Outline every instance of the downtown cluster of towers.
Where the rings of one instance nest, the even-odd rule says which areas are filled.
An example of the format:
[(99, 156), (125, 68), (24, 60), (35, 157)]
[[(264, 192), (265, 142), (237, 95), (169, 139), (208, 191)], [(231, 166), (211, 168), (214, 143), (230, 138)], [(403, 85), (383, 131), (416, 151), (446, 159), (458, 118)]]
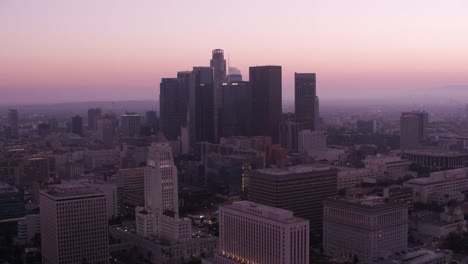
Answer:
[[(212, 52), (211, 66), (193, 67), (192, 71), (177, 72), (177, 78), (162, 78), (160, 85), (160, 120), (161, 130), (169, 140), (176, 140), (180, 137), (186, 136), (191, 145), (196, 142), (208, 141), (216, 144), (220, 137), (239, 136), (271, 136), (273, 143), (279, 143), (279, 127), (282, 120), (282, 66), (254, 66), (249, 68), (249, 81), (243, 81), (240, 72), (234, 68), (227, 69), (223, 50), (215, 48)], [(318, 126), (318, 98), (316, 94), (316, 78), (315, 73), (295, 73), (295, 114), (294, 121), (303, 124), (304, 129), (316, 130)]]

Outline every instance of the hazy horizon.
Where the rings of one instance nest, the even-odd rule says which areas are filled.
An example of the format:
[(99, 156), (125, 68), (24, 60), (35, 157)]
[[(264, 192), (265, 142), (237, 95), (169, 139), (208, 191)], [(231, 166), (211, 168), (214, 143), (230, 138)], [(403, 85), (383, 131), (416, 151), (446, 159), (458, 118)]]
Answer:
[(260, 1), (241, 3), (213, 1), (195, 2), (141, 1), (137, 3), (122, 1), (23, 1), (5, 0), (0, 2), (0, 35), (2, 39), (0, 50), (0, 104), (9, 104), (158, 99), (160, 78), (175, 77), (177, 71), (191, 70), (193, 66), (208, 66), (212, 49), (223, 48), (230, 65), (240, 69), (244, 78), (248, 80), (248, 67), (258, 65), (281, 65), (283, 70), (283, 100), (288, 101), (293, 99), (294, 72), (317, 72), (317, 92), (321, 100), (397, 100), (415, 97), (437, 97), (442, 89), (444, 96), (466, 101), (468, 94), (468, 60), (466, 27), (468, 19), (464, 12), (468, 7), (468, 2), (460, 0), (447, 1), (383, 1), (361, 0), (347, 2), (334, 0), (326, 1), (296, 1), (282, 2)]

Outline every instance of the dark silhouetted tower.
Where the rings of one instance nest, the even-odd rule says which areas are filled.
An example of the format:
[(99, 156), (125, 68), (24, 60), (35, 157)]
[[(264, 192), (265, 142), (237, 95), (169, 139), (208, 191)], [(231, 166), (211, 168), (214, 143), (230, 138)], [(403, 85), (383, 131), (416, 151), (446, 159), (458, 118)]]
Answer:
[(155, 133), (159, 131), (159, 122), (156, 111), (147, 111), (146, 114), (146, 126), (148, 127)]
[(257, 66), (249, 68), (249, 77), (252, 89), (252, 133), (256, 136), (271, 136), (273, 143), (279, 143), (279, 125), (281, 121), (282, 111), (282, 71), (281, 66)]
[(12, 109), (8, 111), (8, 123), (10, 135), (12, 137), (17, 137), (18, 135), (18, 111), (14, 109)]
[(221, 86), (223, 82), (226, 82), (226, 78), (227, 74), (226, 69), (226, 61), (224, 58), (224, 51), (221, 49), (214, 49), (212, 52), (212, 58), (210, 61), (210, 65), (213, 69), (213, 77), (215, 85), (216, 93), (216, 97), (217, 95), (216, 101), (218, 109), (222, 108), (222, 97), (223, 99)]
[(82, 131), (82, 117), (78, 116), (74, 116), (73, 118), (72, 116), (71, 128), (71, 132), (73, 133), (81, 136), (83, 134)]
[(215, 84), (213, 78), (213, 69), (210, 67), (194, 67), (190, 79), (190, 131), (191, 143), (206, 141), (215, 143), (217, 140), (217, 132), (218, 128), (217, 123), (217, 116)]
[(160, 118), (161, 130), (168, 140), (176, 140), (181, 134), (181, 126), (186, 123), (188, 90), (186, 82), (188, 82), (183, 74), (178, 74), (181, 78), (162, 78), (160, 85)]
[(295, 73), (295, 108), (296, 122), (300, 123), (304, 123), (306, 129), (314, 130), (318, 130), (318, 104), (318, 99), (316, 95), (316, 73)]
[(138, 137), (140, 134), (141, 122), (141, 118), (139, 114), (133, 113), (126, 113), (122, 115), (122, 136), (127, 137)]
[(236, 82), (224, 83), (222, 86), (223, 93), (222, 126), (222, 137), (237, 136), (247, 136), (251, 135), (251, 122), (250, 118), (251, 114), (252, 98), (252, 90), (249, 82), (239, 81), (241, 82)]
[(102, 114), (102, 110), (99, 108), (90, 108), (92, 109), (88, 109), (88, 129), (92, 131), (95, 131), (97, 128), (97, 122), (99, 118), (100, 118)]
[(427, 136), (428, 114), (427, 112), (405, 112), (401, 114), (400, 123), (400, 148), (405, 150), (409, 149), (413, 149), (418, 147), (421, 141), (423, 141)]

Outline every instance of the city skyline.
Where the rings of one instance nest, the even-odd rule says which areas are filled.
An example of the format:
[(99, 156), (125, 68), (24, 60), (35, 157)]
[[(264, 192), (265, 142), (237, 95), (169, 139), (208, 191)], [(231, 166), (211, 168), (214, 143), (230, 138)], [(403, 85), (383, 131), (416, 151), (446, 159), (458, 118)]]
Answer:
[(468, 37), (462, 34), (468, 19), (463, 13), (468, 5), (465, 1), (440, 2), (436, 1), (403, 1), (379, 2), (362, 0), (349, 3), (334, 1), (278, 3), (268, 3), (268, 12), (263, 12), (266, 3), (262, 1), (246, 4), (207, 2), (200, 4), (186, 2), (183, 9), (175, 3), (143, 2), (138, 5), (121, 2), (102, 2), (82, 1), (75, 3), (57, 3), (53, 1), (29, 2), (3, 1), (0, 5), (0, 34), (5, 37), (0, 52), (1, 104), (67, 102), (98, 100), (124, 100), (157, 99), (160, 78), (174, 78), (176, 72), (190, 70), (194, 66), (209, 66), (211, 49), (223, 49), (231, 67), (239, 68), (246, 80), (249, 66), (262, 65), (281, 65), (283, 69), (283, 100), (294, 100), (294, 72), (317, 72), (318, 97), (325, 99), (385, 99), (441, 90), (461, 94), (467, 88), (468, 80), (463, 71), (467, 68), (468, 54), (462, 50), (468, 43)]

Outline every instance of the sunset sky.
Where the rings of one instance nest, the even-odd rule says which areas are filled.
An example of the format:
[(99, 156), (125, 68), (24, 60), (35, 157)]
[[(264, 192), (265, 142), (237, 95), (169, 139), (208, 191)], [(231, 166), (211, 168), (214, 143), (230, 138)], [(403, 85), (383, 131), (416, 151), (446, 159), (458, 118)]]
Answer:
[(194, 66), (209, 65), (212, 49), (221, 48), (230, 56), (230, 65), (241, 69), (244, 79), (248, 79), (248, 67), (255, 65), (283, 65), (283, 99), (293, 99), (293, 72), (317, 72), (318, 94), (323, 99), (338, 99), (398, 97), (404, 94), (451, 85), (462, 86), (468, 85), (468, 0), (335, 0), (277, 1), (243, 0), (233, 1), (189, 0), (185, 1), (153, 0), (149, 1), (91, 0), (68, 1), (58, 0), (0, 0), (0, 104), (17, 103), (68, 102), (95, 100), (125, 100), (156, 99), (159, 93), (159, 82), (162, 77), (175, 77), (177, 71), (189, 70)]

